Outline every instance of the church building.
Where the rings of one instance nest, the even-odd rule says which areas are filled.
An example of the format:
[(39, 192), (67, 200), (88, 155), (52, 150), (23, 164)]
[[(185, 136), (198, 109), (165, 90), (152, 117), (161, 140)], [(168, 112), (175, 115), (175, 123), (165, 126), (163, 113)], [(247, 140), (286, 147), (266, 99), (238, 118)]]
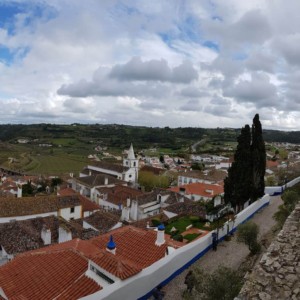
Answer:
[(135, 156), (132, 144), (131, 143), (127, 156), (123, 160), (123, 165), (119, 165), (106, 162), (102, 161), (90, 163), (80, 174), (80, 177), (96, 175), (100, 173), (112, 176), (118, 179), (132, 184), (137, 183), (138, 177), (138, 160)]

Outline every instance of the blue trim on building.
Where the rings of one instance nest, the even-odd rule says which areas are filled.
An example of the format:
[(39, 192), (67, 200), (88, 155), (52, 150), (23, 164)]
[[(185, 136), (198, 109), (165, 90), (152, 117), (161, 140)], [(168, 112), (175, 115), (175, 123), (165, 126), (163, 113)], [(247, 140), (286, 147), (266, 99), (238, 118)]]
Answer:
[[(164, 286), (177, 276), (180, 274), (187, 268), (195, 262), (200, 258), (213, 247), (211, 243), (209, 246), (199, 253), (193, 258), (188, 262), (176, 271), (166, 279), (158, 285), (160, 286)], [(250, 219), (259, 211), (263, 208), (269, 205), (269, 202), (268, 202), (264, 204), (258, 209), (248, 217), (240, 224), (242, 224), (249, 220)], [(153, 289), (146, 294), (138, 299), (139, 300), (146, 300), (150, 298), (153, 292)], [(237, 226), (229, 232), (231, 234), (235, 232), (237, 228)], [(218, 240), (218, 242), (222, 242), (224, 240), (225, 236)]]
[(281, 190), (280, 192), (275, 192), (271, 195), (269, 196), (277, 196), (282, 194)]

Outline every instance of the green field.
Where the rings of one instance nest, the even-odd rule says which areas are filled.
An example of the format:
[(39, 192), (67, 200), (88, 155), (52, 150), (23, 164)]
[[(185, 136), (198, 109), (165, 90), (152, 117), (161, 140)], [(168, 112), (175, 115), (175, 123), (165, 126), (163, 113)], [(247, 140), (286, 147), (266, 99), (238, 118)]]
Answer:
[[(81, 147), (68, 148), (63, 146), (59, 147), (40, 147), (37, 145), (27, 145), (10, 144), (0, 147), (0, 165), (6, 168), (28, 174), (39, 175), (39, 174), (52, 175), (59, 175), (67, 173), (72, 173), (77, 174), (87, 164), (88, 160), (87, 156), (94, 152), (88, 147), (81, 146)], [(57, 139), (56, 142), (63, 144), (69, 143), (73, 139)], [(13, 158), (13, 162), (10, 158)]]

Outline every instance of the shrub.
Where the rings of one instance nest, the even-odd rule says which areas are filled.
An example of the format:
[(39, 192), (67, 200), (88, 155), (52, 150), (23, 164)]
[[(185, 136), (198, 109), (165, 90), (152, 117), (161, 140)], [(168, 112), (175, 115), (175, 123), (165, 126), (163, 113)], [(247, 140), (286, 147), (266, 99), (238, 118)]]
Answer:
[(182, 242), (183, 240), (183, 236), (180, 234), (176, 235), (175, 235), (172, 237), (173, 239), (174, 240)]
[(189, 218), (190, 220), (193, 224), (200, 221), (200, 217), (196, 216), (190, 216)]
[(160, 219), (157, 218), (153, 218), (151, 221), (153, 226), (156, 227), (161, 224), (161, 223)]
[(257, 241), (257, 239), (259, 231), (259, 226), (250, 220), (249, 222), (239, 225), (237, 229), (237, 241), (239, 242), (243, 242), (247, 245), (249, 250), (250, 250), (251, 254), (255, 254), (259, 252), (260, 250), (260, 246)]
[(201, 234), (195, 233), (191, 233), (193, 234), (188, 234), (182, 237), (185, 239), (189, 241), (189, 242), (193, 240), (199, 236)]

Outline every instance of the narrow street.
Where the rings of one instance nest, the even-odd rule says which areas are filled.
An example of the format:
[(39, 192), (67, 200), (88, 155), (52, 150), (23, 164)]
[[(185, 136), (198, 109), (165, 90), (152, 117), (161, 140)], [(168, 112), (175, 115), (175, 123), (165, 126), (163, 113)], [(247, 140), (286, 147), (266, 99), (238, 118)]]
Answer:
[[(183, 282), (188, 271), (196, 267), (199, 267), (212, 273), (220, 264), (232, 268), (237, 269), (249, 253), (247, 246), (242, 243), (236, 243), (236, 236), (230, 241), (228, 242), (224, 241), (219, 243), (217, 252), (211, 250), (202, 257), (195, 263), (175, 278), (164, 287), (165, 295), (164, 299), (168, 300), (181, 299), (182, 292), (185, 290), (186, 286)], [(269, 232), (275, 224), (275, 222), (272, 217), (277, 210), (278, 206), (282, 204), (281, 196), (277, 196), (272, 198), (271, 196), (270, 205), (264, 208), (256, 214), (252, 219), (260, 228), (260, 238)]]

